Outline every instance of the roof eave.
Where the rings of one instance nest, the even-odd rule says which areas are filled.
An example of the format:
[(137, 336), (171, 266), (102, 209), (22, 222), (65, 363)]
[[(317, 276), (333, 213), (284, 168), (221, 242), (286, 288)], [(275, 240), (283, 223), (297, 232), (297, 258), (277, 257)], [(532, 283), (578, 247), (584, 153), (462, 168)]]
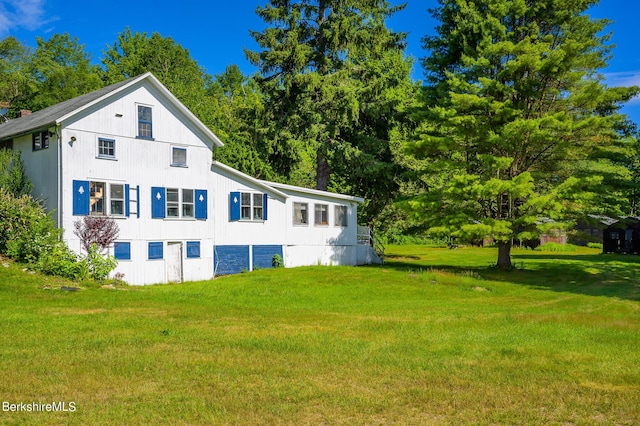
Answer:
[(213, 167), (217, 167), (235, 176), (239, 177), (248, 181), (252, 183), (258, 187), (266, 191), (283, 199), (290, 198), (287, 194), (282, 192), (275, 188), (267, 184), (263, 181), (252, 177), (233, 168), (217, 161), (213, 161), (212, 164)]

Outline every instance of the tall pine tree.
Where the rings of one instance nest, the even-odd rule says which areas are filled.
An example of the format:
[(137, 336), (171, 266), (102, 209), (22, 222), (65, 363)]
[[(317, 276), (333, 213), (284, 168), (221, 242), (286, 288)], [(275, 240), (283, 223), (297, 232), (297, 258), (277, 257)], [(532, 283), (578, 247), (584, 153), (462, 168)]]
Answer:
[(417, 157), (430, 159), (425, 171), (431, 188), (411, 203), (435, 232), (467, 239), (494, 238), (499, 248), (497, 267), (511, 267), (510, 249), (515, 238), (527, 239), (555, 227), (566, 226), (574, 217), (593, 212), (621, 213), (614, 201), (621, 197), (611, 197), (620, 182), (630, 179), (629, 172), (620, 162), (628, 147), (619, 132), (626, 118), (619, 113), (620, 106), (638, 92), (637, 88), (608, 88), (598, 71), (606, 66), (611, 54), (608, 35), (603, 33), (608, 21), (590, 18), (586, 11), (597, 4), (597, 0), (439, 0), (439, 6), (430, 11), (440, 22), (436, 35), (424, 38), (424, 47), (432, 53), (423, 62), (427, 77), (421, 126), (409, 148)]
[[(272, 0), (264, 7), (259, 7), (256, 11), (268, 26), (263, 32), (251, 32), (260, 47), (260, 51), (246, 51), (250, 61), (259, 68), (261, 75), (259, 82), (265, 97), (265, 111), (270, 114), (267, 153), (276, 172), (292, 183), (324, 190), (348, 190), (383, 203), (397, 190), (396, 177), (397, 171), (389, 141), (391, 132), (412, 90), (409, 78), (411, 63), (404, 56), (405, 35), (388, 30), (384, 21), (404, 6), (392, 7), (385, 0)], [(368, 215), (373, 215), (380, 208), (377, 204)]]

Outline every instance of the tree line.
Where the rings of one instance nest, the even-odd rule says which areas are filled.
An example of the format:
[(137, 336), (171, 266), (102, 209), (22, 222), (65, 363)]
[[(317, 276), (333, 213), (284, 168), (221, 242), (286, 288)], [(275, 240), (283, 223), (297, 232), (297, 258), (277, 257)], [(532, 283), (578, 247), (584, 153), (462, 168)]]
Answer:
[(639, 171), (636, 127), (619, 111), (623, 104), (638, 93), (638, 88), (607, 87), (601, 74), (612, 54), (606, 19), (593, 19), (585, 12), (598, 1), (544, 2), (529, 0), (441, 0), (428, 12), (439, 21), (434, 35), (423, 37), (425, 56), (420, 62), (426, 79), (418, 82), (411, 79), (412, 59), (406, 55), (406, 34), (389, 30), (387, 19), (404, 8), (382, 0), (271, 0), (255, 10), (265, 23), (265, 30), (249, 32), (260, 47), (245, 54), (258, 71), (255, 75), (244, 75), (237, 65), (229, 65), (223, 73), (211, 76), (172, 38), (124, 29), (95, 65), (79, 40), (67, 34), (55, 34), (47, 40), (37, 37), (34, 49), (10, 36), (0, 41), (0, 101), (8, 105), (13, 116), (21, 109), (37, 110), (139, 74), (150, 71), (227, 145), (213, 153), (214, 158), (253, 176), (308, 187), (357, 195), (366, 198), (359, 220), (393, 233), (418, 231), (468, 242), (491, 237), (499, 247), (498, 267), (510, 267), (510, 251), (513, 240), (533, 238), (552, 227), (564, 227), (597, 214), (635, 215)]

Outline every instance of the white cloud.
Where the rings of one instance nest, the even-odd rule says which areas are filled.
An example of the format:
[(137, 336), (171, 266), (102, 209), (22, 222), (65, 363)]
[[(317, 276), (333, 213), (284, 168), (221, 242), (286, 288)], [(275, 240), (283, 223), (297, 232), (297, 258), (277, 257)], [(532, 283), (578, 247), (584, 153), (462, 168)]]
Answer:
[(33, 30), (37, 29), (49, 21), (44, 18), (45, 14), (44, 7), (45, 0), (0, 0), (0, 36), (5, 36), (13, 30), (23, 28), (29, 30)]
[[(635, 71), (620, 72), (604, 73), (603, 76), (608, 87), (619, 87), (640, 86), (640, 70)], [(627, 106), (631, 106), (640, 105), (640, 94), (631, 99), (626, 103)]]
[(640, 86), (640, 69), (635, 71), (622, 72), (604, 73), (603, 75), (605, 79), (606, 83), (609, 87), (619, 87)]

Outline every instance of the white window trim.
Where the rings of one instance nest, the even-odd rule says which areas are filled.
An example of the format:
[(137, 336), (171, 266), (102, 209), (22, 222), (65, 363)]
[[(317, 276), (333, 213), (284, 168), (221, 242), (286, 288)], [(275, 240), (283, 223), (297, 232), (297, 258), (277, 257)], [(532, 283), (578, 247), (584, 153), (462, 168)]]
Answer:
[[(91, 204), (89, 210), (89, 216), (106, 216), (114, 218), (126, 218), (126, 197), (125, 190), (126, 192), (126, 187), (124, 183), (117, 182), (113, 182), (97, 180), (89, 180), (89, 186), (91, 189), (91, 184), (96, 183), (103, 184), (103, 194), (102, 199), (103, 209), (102, 213), (96, 212), (95, 213), (91, 211)], [(122, 214), (112, 214), (111, 203), (112, 199), (111, 194), (111, 185), (117, 185), (122, 186), (123, 199), (116, 198), (112, 200), (122, 201)], [(93, 196), (92, 198), (90, 194), (90, 203)]]
[[(334, 206), (334, 225), (335, 227), (344, 228), (348, 227), (348, 220), (349, 210), (348, 206), (337, 204), (335, 205)], [(338, 221), (338, 217), (339, 217), (337, 213), (339, 209), (344, 209), (344, 216), (345, 224), (341, 224), (337, 223)]]
[[(245, 191), (240, 191), (240, 221), (245, 222), (255, 222), (259, 223), (264, 222), (264, 205), (257, 207), (254, 203), (254, 196), (259, 195), (262, 203), (263, 201), (264, 193)], [(250, 216), (249, 218), (243, 218), (242, 213), (243, 206), (249, 206)], [(250, 205), (242, 204), (242, 196), (247, 193), (250, 197)], [(261, 218), (254, 218), (254, 212), (256, 208), (262, 208), (262, 213)]]
[[(309, 225), (309, 203), (307, 202), (293, 202), (292, 209), (293, 207), (293, 215), (292, 222), (294, 226), (304, 227), (308, 227)], [(306, 205), (306, 213), (307, 211), (306, 223), (302, 222), (297, 222), (296, 219), (296, 204), (302, 205)]]
[[(195, 198), (195, 189), (189, 188), (171, 188), (167, 187), (165, 190), (166, 197), (165, 214), (165, 220), (195, 220), (195, 209), (196, 205)], [(178, 194), (177, 208), (178, 210), (178, 216), (169, 216), (169, 203), (176, 204), (176, 202), (172, 201), (170, 202), (168, 199), (169, 190), (177, 190)], [(186, 204), (192, 205), (192, 216), (183, 216), (185, 202), (184, 201), (184, 190), (192, 191), (192, 202)]]
[[(319, 227), (327, 227), (330, 225), (330, 221), (329, 204), (319, 203), (314, 203), (314, 226)], [(317, 220), (317, 216), (316, 207), (318, 206), (322, 206), (326, 207), (326, 219), (327, 219), (325, 223), (318, 223)]]

